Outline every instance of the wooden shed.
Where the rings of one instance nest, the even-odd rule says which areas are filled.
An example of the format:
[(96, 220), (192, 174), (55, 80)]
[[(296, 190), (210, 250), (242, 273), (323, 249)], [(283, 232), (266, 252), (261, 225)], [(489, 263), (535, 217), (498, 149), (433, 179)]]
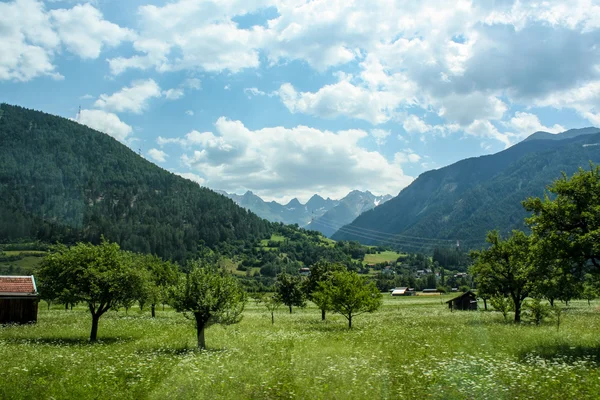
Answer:
[(467, 291), (459, 296), (447, 301), (446, 303), (449, 304), (449, 308), (452, 310), (477, 310), (477, 298), (476, 294), (471, 291)]
[(31, 323), (37, 321), (37, 316), (39, 296), (37, 291), (34, 276), (0, 276), (0, 324), (21, 323)]

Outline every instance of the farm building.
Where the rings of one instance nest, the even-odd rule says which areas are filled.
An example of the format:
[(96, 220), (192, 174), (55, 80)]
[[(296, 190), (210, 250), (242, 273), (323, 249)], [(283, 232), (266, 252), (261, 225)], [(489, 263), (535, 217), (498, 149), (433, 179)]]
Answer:
[(403, 287), (397, 287), (395, 288), (390, 290), (391, 294), (391, 296), (407, 296), (414, 295), (414, 290), (413, 288)]
[(19, 323), (28, 323), (37, 321), (38, 302), (38, 294), (34, 276), (0, 276), (0, 324)]
[(449, 304), (449, 308), (452, 310), (477, 310), (477, 296), (471, 291), (467, 291), (459, 296), (447, 301), (446, 303)]

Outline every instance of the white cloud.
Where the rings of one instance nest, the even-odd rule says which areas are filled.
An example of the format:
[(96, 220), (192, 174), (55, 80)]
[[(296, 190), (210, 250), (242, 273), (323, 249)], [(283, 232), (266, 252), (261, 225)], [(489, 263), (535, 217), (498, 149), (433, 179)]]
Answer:
[(416, 163), (420, 161), (422, 157), (415, 153), (410, 149), (406, 149), (405, 151), (400, 152), (396, 152), (394, 155), (394, 161), (396, 164), (411, 163)]
[(60, 39), (53, 29), (43, 3), (32, 0), (17, 0), (13, 2), (0, 2), (0, 34), (2, 38), (0, 42), (0, 80), (28, 81), (39, 76), (49, 76), (56, 79), (62, 78), (53, 64), (53, 57), (60, 45)]
[(249, 87), (251, 88), (246, 88), (244, 89), (244, 93), (250, 98), (254, 96), (264, 96), (268, 94), (260, 90), (255, 87)]
[(537, 131), (543, 131), (556, 134), (566, 131), (567, 129), (559, 124), (549, 127), (544, 126), (540, 121), (537, 115), (524, 112), (516, 112), (514, 117), (511, 118), (505, 125), (510, 128), (516, 130), (515, 136), (521, 139), (526, 137)]
[(301, 126), (291, 129), (278, 127), (250, 130), (239, 121), (232, 121), (222, 117), (215, 123), (215, 132), (192, 131), (183, 138), (159, 139), (159, 144), (176, 143), (194, 150), (182, 156), (182, 162), (191, 169), (201, 172), (206, 178), (208, 186), (232, 192), (239, 192), (249, 188), (265, 198), (280, 197), (282, 192), (293, 192), (301, 196), (318, 192), (328, 196), (339, 197), (354, 189), (367, 189), (380, 194), (398, 191), (412, 181), (411, 177), (405, 175), (397, 163), (390, 163), (378, 152), (366, 150), (358, 145), (358, 141), (369, 134), (363, 130), (353, 130), (332, 132)]
[(157, 162), (166, 162), (166, 160), (168, 156), (164, 151), (154, 148), (153, 148), (148, 151), (148, 156)]
[(465, 130), (466, 134), (473, 136), (486, 139), (494, 139), (504, 143), (505, 147), (509, 147), (511, 144), (511, 134), (507, 133), (500, 133), (496, 127), (488, 120), (474, 120)]
[(256, 1), (251, 5), (241, 1), (219, 2), (191, 0), (180, 0), (163, 6), (145, 5), (138, 8), (140, 30), (138, 39), (134, 41), (134, 48), (138, 53), (128, 58), (118, 57), (109, 60), (112, 74), (119, 74), (130, 68), (144, 69), (153, 68), (160, 72), (199, 69), (210, 72), (230, 71), (234, 73), (246, 68), (255, 68), (259, 66), (259, 50), (264, 28), (241, 29), (230, 19), (236, 15), (243, 15), (258, 9), (269, 2)]
[(204, 185), (206, 183), (205, 179), (198, 175), (193, 173), (189, 173), (175, 172), (175, 174), (192, 181), (200, 185)]
[(119, 119), (117, 115), (100, 110), (91, 110), (85, 109), (81, 111), (78, 122), (91, 128), (107, 134), (122, 142), (124, 142), (131, 133), (133, 128)]
[(431, 126), (427, 124), (416, 115), (409, 115), (403, 122), (403, 127), (406, 132), (411, 134), (416, 133), (424, 134), (431, 130)]
[[(558, 109), (568, 108), (573, 109), (579, 114), (596, 126), (600, 126), (600, 80), (595, 80), (574, 88), (566, 90), (551, 93), (545, 97), (538, 100), (534, 103), (538, 107), (550, 107)], [(597, 66), (598, 70), (600, 70), (600, 66)]]
[(130, 29), (122, 28), (115, 24), (104, 20), (101, 12), (90, 4), (78, 4), (70, 9), (62, 9), (52, 10), (50, 13), (53, 23), (61, 40), (69, 51), (85, 59), (87, 58), (94, 59), (98, 57), (101, 51), (103, 46), (115, 47), (125, 40), (130, 40), (134, 39), (135, 35)]
[(370, 131), (371, 135), (375, 138), (376, 143), (380, 146), (385, 144), (387, 140), (387, 137), (389, 137), (391, 133), (389, 130), (375, 129), (374, 129)]
[(387, 122), (392, 118), (395, 109), (403, 99), (392, 92), (373, 92), (367, 89), (354, 85), (345, 79), (335, 84), (324, 86), (315, 93), (307, 92), (297, 92), (293, 86), (289, 83), (282, 84), (278, 92), (281, 100), (291, 113), (303, 113), (324, 118), (333, 118), (341, 116), (351, 117), (368, 121), (375, 125)]
[(165, 91), (162, 93), (165, 98), (169, 100), (175, 100), (180, 98), (184, 96), (184, 90), (180, 88), (175, 88), (173, 89), (169, 89)]
[(99, 99), (95, 102), (94, 106), (105, 110), (119, 112), (130, 112), (138, 114), (142, 113), (147, 107), (151, 98), (161, 97), (161, 90), (157, 83), (151, 79), (143, 81), (134, 81), (131, 86), (123, 88), (118, 92), (111, 95), (104, 94), (100, 95)]
[(195, 115), (194, 114), (194, 111), (190, 110), (187, 110), (185, 111), (186, 115), (191, 116)]
[(197, 90), (201, 89), (201, 80), (197, 78), (189, 78), (184, 81), (183, 86), (192, 89)]

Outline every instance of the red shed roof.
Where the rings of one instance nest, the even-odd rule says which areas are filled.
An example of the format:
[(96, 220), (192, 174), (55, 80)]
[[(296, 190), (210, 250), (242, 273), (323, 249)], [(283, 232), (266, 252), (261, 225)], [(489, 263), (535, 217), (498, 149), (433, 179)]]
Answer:
[(33, 276), (0, 276), (0, 295), (12, 294), (29, 295), (33, 294), (37, 294), (37, 290)]

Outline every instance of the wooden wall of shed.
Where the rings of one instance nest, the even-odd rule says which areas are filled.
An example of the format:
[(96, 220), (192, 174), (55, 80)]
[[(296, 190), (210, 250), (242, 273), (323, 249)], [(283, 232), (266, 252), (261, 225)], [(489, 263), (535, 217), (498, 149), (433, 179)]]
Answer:
[(37, 299), (0, 299), (0, 324), (17, 323), (28, 323), (37, 321), (38, 303)]

